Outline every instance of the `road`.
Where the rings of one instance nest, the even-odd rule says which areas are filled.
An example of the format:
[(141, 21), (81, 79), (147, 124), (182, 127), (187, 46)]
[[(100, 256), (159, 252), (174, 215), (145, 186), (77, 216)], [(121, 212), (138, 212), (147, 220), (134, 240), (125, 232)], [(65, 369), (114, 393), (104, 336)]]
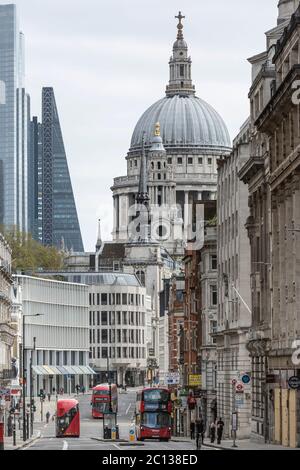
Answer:
[[(81, 433), (80, 438), (72, 438), (64, 439), (55, 437), (55, 427), (53, 422), (43, 428), (41, 437), (23, 450), (96, 450), (101, 451), (114, 450), (132, 450), (173, 451), (180, 450), (195, 451), (195, 442), (186, 441), (175, 438), (169, 442), (162, 442), (154, 440), (141, 443), (137, 443), (133, 446), (118, 442), (105, 442), (101, 441), (103, 434), (103, 420), (95, 420), (91, 418), (90, 395), (81, 395), (78, 399), (80, 404), (81, 424)], [(128, 389), (127, 394), (119, 394), (119, 402), (118, 421), (120, 438), (128, 440), (129, 436), (129, 428), (134, 416), (135, 403), (136, 393), (136, 389)], [(203, 450), (212, 450), (207, 448), (203, 447)]]

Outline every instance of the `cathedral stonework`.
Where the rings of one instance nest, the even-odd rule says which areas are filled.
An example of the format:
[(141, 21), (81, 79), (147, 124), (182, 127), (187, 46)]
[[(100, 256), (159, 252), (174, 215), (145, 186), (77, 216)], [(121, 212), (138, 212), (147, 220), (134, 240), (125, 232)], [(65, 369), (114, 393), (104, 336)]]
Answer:
[(191, 71), (192, 61), (188, 54), (188, 47), (183, 35), (183, 15), (178, 13), (177, 38), (173, 46), (173, 53), (169, 61), (170, 79), (166, 89), (166, 96), (149, 107), (139, 120), (134, 130), (129, 151), (127, 155), (127, 175), (115, 178), (113, 186), (114, 214), (113, 241), (118, 242), (126, 242), (134, 237), (130, 231), (135, 226), (137, 195), (139, 191), (143, 147), (146, 154), (146, 165), (149, 201), (151, 239), (160, 243), (174, 256), (183, 256), (186, 240), (192, 238), (192, 206), (194, 201), (216, 199), (217, 183), (217, 161), (219, 157), (230, 153), (231, 147), (230, 138), (225, 124), (221, 117), (208, 103), (197, 97)]

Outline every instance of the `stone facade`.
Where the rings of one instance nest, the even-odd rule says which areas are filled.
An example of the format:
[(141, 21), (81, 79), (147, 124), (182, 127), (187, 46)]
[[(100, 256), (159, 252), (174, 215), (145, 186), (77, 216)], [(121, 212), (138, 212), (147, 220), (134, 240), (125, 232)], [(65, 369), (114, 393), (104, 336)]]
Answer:
[[(251, 326), (250, 293), (250, 253), (249, 242), (245, 225), (249, 213), (248, 204), (248, 187), (238, 179), (237, 174), (239, 170), (249, 158), (249, 121), (246, 121), (235, 140), (232, 154), (219, 161), (218, 182), (218, 204), (217, 208), (218, 220), (218, 330), (216, 335), (217, 341), (218, 363), (218, 389), (217, 393), (218, 411), (219, 416), (223, 417), (225, 424), (225, 435), (229, 437), (231, 433), (231, 419), (232, 413), (236, 408), (232, 381), (240, 379), (241, 375), (251, 371), (251, 363), (247, 347), (247, 335)], [(239, 422), (238, 438), (248, 438), (250, 434), (251, 406), (251, 389), (248, 385), (240, 397), (238, 408)]]
[[(249, 95), (251, 106), (250, 126), (251, 130), (250, 149), (250, 158), (240, 171), (239, 176), (248, 185), (250, 215), (246, 223), (251, 247), (251, 263), (252, 325), (248, 340), (248, 349), (251, 355), (252, 367), (252, 437), (267, 442), (281, 442), (287, 445), (295, 445), (299, 439), (295, 430), (295, 412), (297, 397), (295, 391), (288, 391), (287, 378), (298, 374), (291, 361), (293, 340), (297, 340), (298, 323), (297, 314), (297, 233), (292, 230), (297, 228), (297, 201), (299, 204), (297, 165), (293, 157), (299, 144), (299, 107), (292, 103), (292, 84), (297, 78), (296, 70), (299, 62), (298, 12), (289, 26), (290, 18), (300, 2), (289, 0), (279, 2), (278, 25), (266, 33), (267, 42), (266, 51), (249, 59), (252, 66), (252, 84)], [(288, 412), (286, 404), (289, 399), (292, 406)]]
[(217, 308), (218, 304), (217, 295), (217, 228), (213, 223), (205, 228), (204, 246), (200, 251), (199, 276), (199, 280), (201, 288), (201, 293), (200, 297), (201, 301), (200, 307), (201, 311), (201, 344), (198, 351), (201, 359), (202, 391), (201, 407), (202, 413), (208, 429), (209, 424), (217, 418), (217, 360), (216, 339), (214, 335), (217, 330)]
[(2, 386), (9, 385), (12, 378), (13, 378), (12, 373), (11, 351), (14, 341), (15, 332), (11, 326), (11, 314), (12, 310), (11, 297), (11, 287), (12, 283), (11, 272), (11, 249), (0, 232), (0, 385)]

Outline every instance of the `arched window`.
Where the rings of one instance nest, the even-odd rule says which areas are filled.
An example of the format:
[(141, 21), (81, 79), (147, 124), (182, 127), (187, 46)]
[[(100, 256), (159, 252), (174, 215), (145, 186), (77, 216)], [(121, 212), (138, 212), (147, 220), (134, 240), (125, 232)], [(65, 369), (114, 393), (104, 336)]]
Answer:
[(141, 270), (140, 270), (136, 272), (136, 275), (140, 282), (141, 282), (142, 286), (145, 286), (145, 272)]

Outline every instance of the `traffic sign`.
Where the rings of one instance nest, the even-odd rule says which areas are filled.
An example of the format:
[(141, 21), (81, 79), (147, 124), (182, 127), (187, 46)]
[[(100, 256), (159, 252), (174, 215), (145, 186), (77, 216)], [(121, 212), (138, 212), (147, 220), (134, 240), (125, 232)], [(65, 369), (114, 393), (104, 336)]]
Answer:
[(171, 373), (167, 373), (165, 377), (165, 381), (166, 385), (170, 385), (179, 384), (180, 382), (180, 374), (177, 372), (169, 372)]
[(288, 379), (288, 384), (291, 389), (296, 390), (300, 389), (300, 377), (296, 376), (292, 376), (294, 377), (290, 377), (289, 381)]
[(251, 379), (250, 375), (249, 374), (245, 374), (241, 377), (243, 378), (241, 379), (243, 383), (244, 384), (246, 385), (250, 383)]
[(236, 392), (239, 393), (243, 393), (244, 391), (244, 385), (241, 383), (237, 383), (235, 387), (236, 387)]

